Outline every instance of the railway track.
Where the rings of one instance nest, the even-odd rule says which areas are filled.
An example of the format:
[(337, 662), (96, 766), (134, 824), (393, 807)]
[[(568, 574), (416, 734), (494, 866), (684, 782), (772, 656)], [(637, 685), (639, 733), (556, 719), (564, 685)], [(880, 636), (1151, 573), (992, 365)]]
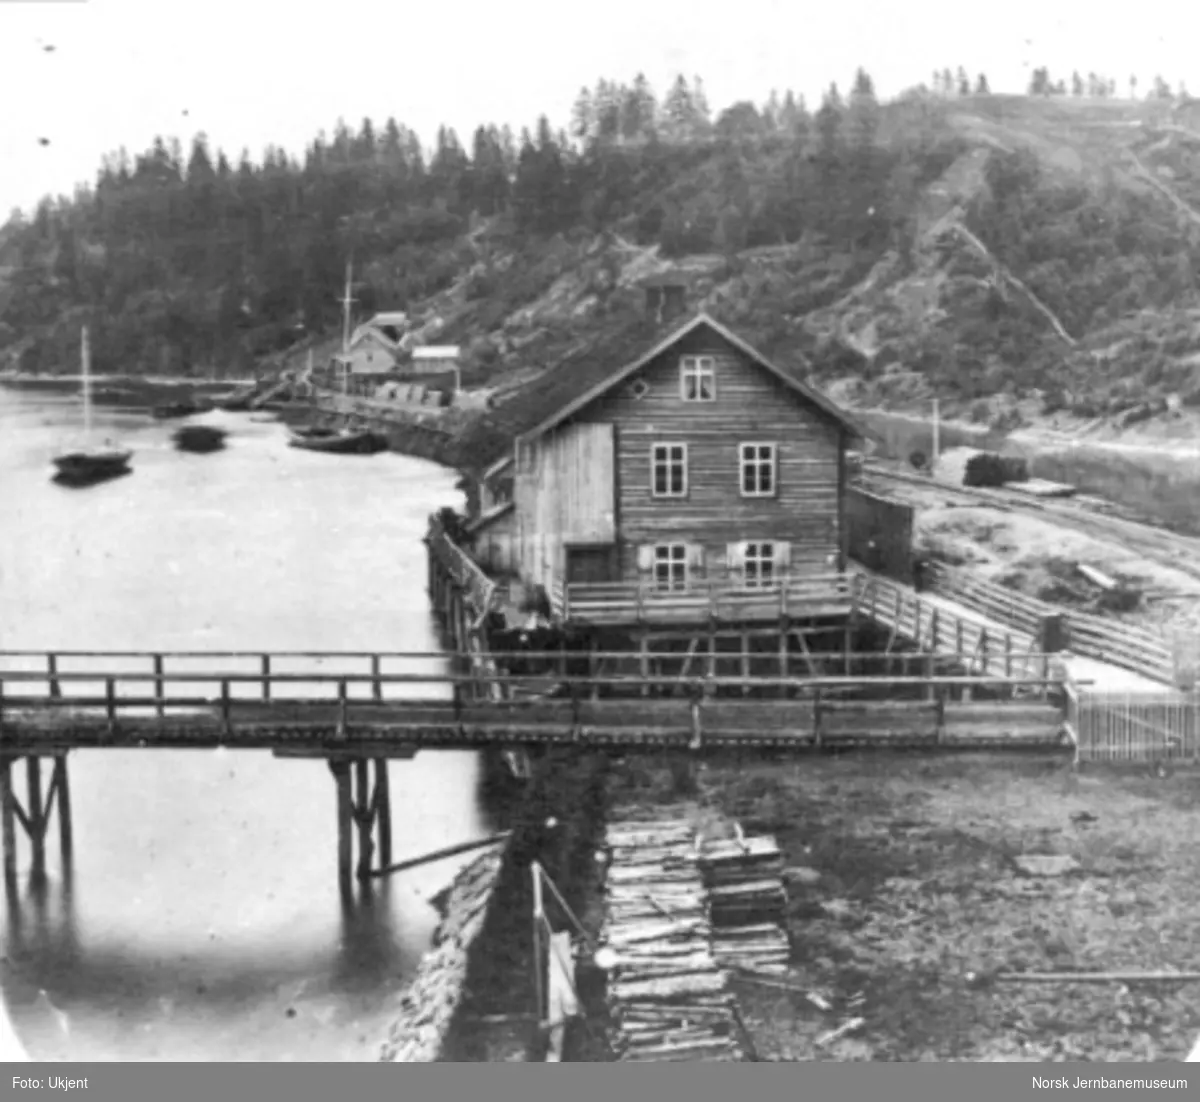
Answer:
[(1095, 538), (1111, 542), (1116, 541), (1158, 563), (1175, 569), (1200, 582), (1200, 539), (1171, 532), (1146, 523), (1103, 512), (1100, 501), (1061, 499), (1039, 499), (1018, 491), (950, 485), (922, 475), (891, 469), (876, 462), (866, 461), (859, 479), (864, 488), (890, 493), (897, 484), (911, 487), (921, 493), (907, 496), (957, 497), (975, 504), (985, 504), (1001, 511), (1022, 513), (1037, 516)]

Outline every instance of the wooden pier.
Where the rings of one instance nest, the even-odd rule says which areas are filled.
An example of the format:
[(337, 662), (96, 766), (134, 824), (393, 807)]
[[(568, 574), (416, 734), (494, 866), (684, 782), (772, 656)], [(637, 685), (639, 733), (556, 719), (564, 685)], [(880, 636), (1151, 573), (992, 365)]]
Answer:
[[(593, 634), (584, 650), (492, 651), (485, 626), (497, 598), (497, 586), (434, 520), (427, 539), (430, 597), (446, 643), (443, 652), (0, 652), (0, 816), (6, 884), (15, 883), (19, 827), (30, 848), (32, 877), (44, 878), (48, 844), (56, 824), (64, 866), (73, 858), (68, 756), (73, 750), (237, 748), (326, 761), (335, 781), (340, 886), (346, 896), (391, 864), (391, 763), (425, 750), (504, 747), (518, 775), (527, 775), (530, 758), (553, 746), (621, 752), (655, 749), (689, 756), (739, 747), (801, 753), (838, 746), (1003, 747), (1058, 745), (1066, 737), (1064, 685), (1049, 675), (1048, 656), (1010, 643), (996, 657), (983, 634), (961, 622), (947, 636), (934, 611), (929, 631), (919, 598), (873, 578), (850, 586), (851, 615), (892, 626), (886, 655), (853, 654), (847, 626), (792, 623), (785, 609), (777, 647), (752, 647), (753, 626), (709, 623), (690, 635), (687, 650), (652, 648), (670, 643), (671, 623), (640, 633), (634, 650), (604, 651)], [(808, 649), (806, 635), (819, 630), (845, 642), (839, 653), (824, 655)], [(17, 793), (14, 764), (25, 759), (25, 795)], [(924, 653), (890, 654), (904, 636)], [(959, 668), (948, 674), (934, 662), (955, 657)], [(720, 646), (728, 634), (738, 648), (731, 654)]]
[[(1061, 738), (1063, 713), (1053, 699), (1058, 683), (1040, 678), (1012, 681), (1040, 699), (1025, 701), (962, 699), (1010, 684), (993, 676), (781, 678), (565, 675), (553, 671), (551, 695), (518, 694), (529, 677), (464, 669), (478, 654), (169, 654), (0, 653), (0, 795), (6, 876), (14, 877), (16, 825), (21, 825), (32, 847), (34, 876), (44, 872), (46, 841), (56, 815), (64, 857), (71, 853), (71, 818), (66, 756), (79, 749), (266, 749), (280, 756), (325, 759), (336, 777), (340, 877), (344, 888), (390, 862), (390, 797), (387, 763), (426, 750), (501, 746), (536, 753), (539, 747), (558, 745), (623, 751), (656, 748), (696, 754), (711, 748), (756, 747), (803, 751), (838, 745), (1001, 746), (1054, 744)], [(28, 793), (23, 804), (16, 794), (12, 767), (19, 757), (27, 760)], [(497, 668), (532, 656), (523, 652), (487, 656)], [(922, 699), (847, 699), (884, 690), (893, 697), (921, 693)], [(541, 658), (566, 662), (561, 651)], [(303, 661), (309, 670), (282, 672)], [(44, 788), (42, 760), (50, 763)], [(411, 672), (387, 672), (398, 664)]]

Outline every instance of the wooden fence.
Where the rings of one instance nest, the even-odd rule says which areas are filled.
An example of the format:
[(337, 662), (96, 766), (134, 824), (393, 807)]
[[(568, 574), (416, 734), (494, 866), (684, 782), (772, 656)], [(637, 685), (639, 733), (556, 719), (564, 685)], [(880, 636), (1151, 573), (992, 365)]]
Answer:
[(1042, 651), (1040, 633), (1017, 630), (1003, 633), (995, 632), (971, 619), (946, 612), (936, 600), (923, 599), (920, 593), (878, 575), (860, 573), (855, 603), (857, 609), (880, 626), (890, 631), (889, 650), (898, 635), (916, 644), (919, 650), (960, 658), (971, 671), (1010, 679), (1046, 675), (1048, 658)]
[(1073, 653), (1106, 662), (1168, 685), (1175, 685), (1177, 673), (1175, 655), (1163, 636), (1147, 630), (1044, 602), (975, 576), (971, 572), (937, 563), (927, 563), (923, 571), (931, 591), (1025, 632), (1039, 631), (1038, 625), (1047, 617), (1060, 616), (1066, 628), (1066, 645)]
[(1082, 762), (1141, 763), (1156, 761), (1194, 761), (1200, 753), (1200, 697), (1195, 693), (1121, 693), (1080, 691), (1068, 685), (1066, 692), (1067, 705), (1066, 724), (1070, 736), (1076, 743), (1078, 760)]

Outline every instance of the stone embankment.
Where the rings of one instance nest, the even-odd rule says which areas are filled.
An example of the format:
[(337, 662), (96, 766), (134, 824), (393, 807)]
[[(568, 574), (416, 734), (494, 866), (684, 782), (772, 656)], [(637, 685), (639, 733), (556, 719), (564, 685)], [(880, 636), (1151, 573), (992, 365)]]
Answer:
[(433, 944), (422, 960), (415, 977), (401, 998), (400, 1013), (392, 1025), (380, 1056), (383, 1062), (432, 1062), (438, 1058), (448, 1029), (463, 996), (471, 950), (485, 924), (508, 847), (499, 846), (470, 862), (458, 875), (443, 896), (443, 916), (433, 935)]
[[(583, 914), (598, 871), (593, 857), (604, 818), (605, 779), (609, 763), (605, 755), (555, 749), (538, 754), (509, 819), (512, 830), (507, 842), (467, 865), (442, 896), (444, 916), (414, 979), (400, 996), (398, 1012), (381, 1051), (381, 1060), (395, 1062), (486, 1062), (539, 1059), (541, 1039), (533, 1021), (531, 861), (537, 860), (552, 878), (576, 914)], [(563, 915), (553, 914), (555, 929), (567, 928)]]

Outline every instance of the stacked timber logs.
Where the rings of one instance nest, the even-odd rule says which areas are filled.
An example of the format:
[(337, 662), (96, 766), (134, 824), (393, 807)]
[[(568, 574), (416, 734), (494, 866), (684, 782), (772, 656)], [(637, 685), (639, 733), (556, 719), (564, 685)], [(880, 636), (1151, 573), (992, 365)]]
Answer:
[(432, 1062), (437, 1059), (452, 1019), (462, 998), (470, 949), (482, 929), (507, 847), (497, 846), (466, 866), (447, 889), (434, 900), (444, 916), (433, 934), (433, 945), (422, 959), (414, 978), (402, 997), (399, 1016), (392, 1025), (379, 1057), (384, 1062)]
[(770, 837), (744, 837), (739, 826), (736, 839), (706, 842), (697, 859), (709, 900), (714, 957), (723, 965), (763, 972), (786, 973), (790, 950), (786, 929), (787, 894), (783, 883), (783, 859), (775, 839)]
[(711, 953), (711, 928), (703, 883), (696, 865), (696, 835), (687, 821), (624, 822), (611, 825), (606, 832), (610, 858), (605, 892), (606, 909), (604, 939), (609, 956), (608, 1009), (616, 1030), (612, 1046), (621, 1061), (666, 1062), (693, 1060), (737, 1061), (745, 1058), (738, 1039), (736, 1002)]

